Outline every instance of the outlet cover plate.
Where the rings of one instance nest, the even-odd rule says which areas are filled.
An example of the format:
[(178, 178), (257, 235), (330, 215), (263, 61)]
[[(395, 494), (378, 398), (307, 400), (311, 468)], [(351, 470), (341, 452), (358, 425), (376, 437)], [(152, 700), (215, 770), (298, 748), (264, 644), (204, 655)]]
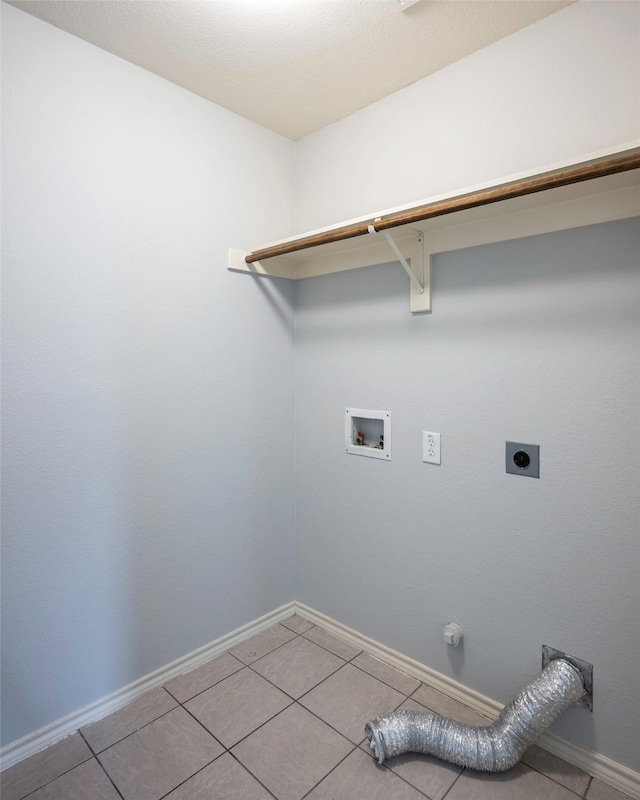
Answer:
[(423, 462), (439, 465), (441, 464), (441, 437), (440, 433), (427, 431), (423, 431)]
[[(505, 458), (505, 462), (506, 472), (513, 474), (536, 478), (539, 478), (540, 461), (539, 456), (540, 445), (506, 441)], [(517, 462), (523, 460), (527, 463), (523, 466), (519, 465)], [(519, 457), (521, 454), (526, 454), (526, 456)]]
[(546, 645), (542, 645), (542, 670), (553, 660), (563, 659), (569, 662), (579, 670), (583, 678), (586, 694), (577, 702), (593, 713), (593, 665), (590, 663), (572, 656)]

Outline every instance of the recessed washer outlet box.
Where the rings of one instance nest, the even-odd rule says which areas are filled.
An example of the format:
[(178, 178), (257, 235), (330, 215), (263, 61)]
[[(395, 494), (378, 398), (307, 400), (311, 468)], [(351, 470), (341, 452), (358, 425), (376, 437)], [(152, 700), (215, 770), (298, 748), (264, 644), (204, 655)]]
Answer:
[(387, 460), (391, 460), (391, 414), (387, 411), (350, 408), (345, 408), (345, 449), (346, 453)]
[(593, 713), (593, 665), (590, 663), (567, 654), (561, 651), (546, 645), (542, 645), (542, 670), (553, 660), (564, 659), (570, 663), (579, 670), (582, 676), (586, 694), (577, 702)]
[(538, 444), (530, 444), (507, 441), (505, 453), (505, 464), (507, 473), (526, 476), (528, 477), (539, 478), (540, 462), (539, 452), (540, 448)]

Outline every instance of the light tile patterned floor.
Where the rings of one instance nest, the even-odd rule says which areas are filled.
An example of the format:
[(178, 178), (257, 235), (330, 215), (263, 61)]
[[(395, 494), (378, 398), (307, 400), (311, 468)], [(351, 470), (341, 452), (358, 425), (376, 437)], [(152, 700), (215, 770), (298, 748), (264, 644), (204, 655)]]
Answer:
[(364, 722), (384, 712), (405, 708), (435, 711), (472, 725), (488, 722), (473, 710), (395, 670), (297, 615), (276, 625), (195, 670), (173, 680), (104, 719), (1, 773), (2, 800), (274, 800), (525, 800), (628, 800), (626, 796), (538, 747), (532, 747), (514, 769), (501, 775), (477, 774), (425, 756), (405, 756), (390, 761), (387, 767), (377, 767), (364, 736)]

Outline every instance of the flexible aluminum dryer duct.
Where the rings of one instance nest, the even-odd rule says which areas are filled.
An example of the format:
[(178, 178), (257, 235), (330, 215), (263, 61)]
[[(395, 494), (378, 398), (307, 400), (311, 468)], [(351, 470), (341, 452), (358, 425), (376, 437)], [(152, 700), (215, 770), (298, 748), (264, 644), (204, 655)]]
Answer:
[(578, 669), (564, 659), (557, 659), (550, 662), (536, 679), (522, 690), (502, 711), (495, 722), (487, 726), (468, 726), (437, 714), (403, 710), (381, 716), (365, 725), (365, 732), (379, 764), (389, 758), (409, 752), (428, 754), (458, 765), (485, 772), (499, 772), (508, 770), (518, 762), (525, 751), (561, 713), (585, 694), (583, 679)]

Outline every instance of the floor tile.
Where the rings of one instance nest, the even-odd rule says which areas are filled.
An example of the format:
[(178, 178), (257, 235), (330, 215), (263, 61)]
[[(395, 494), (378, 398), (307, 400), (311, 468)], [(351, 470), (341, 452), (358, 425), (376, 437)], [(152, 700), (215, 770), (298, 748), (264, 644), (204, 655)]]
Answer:
[(0, 783), (2, 800), (16, 800), (35, 790), (92, 757), (91, 751), (78, 732), (38, 753), (3, 771), (0, 775)]
[(335, 636), (319, 626), (315, 626), (303, 634), (303, 636), (347, 661), (351, 660), (362, 651), (358, 648)]
[(251, 667), (292, 697), (297, 699), (345, 664), (343, 660), (315, 644), (299, 637), (291, 641), (252, 664)]
[(277, 624), (273, 626), (247, 640), (236, 647), (232, 648), (229, 652), (245, 664), (249, 664), (258, 659), (295, 637), (295, 633), (282, 625)]
[[(441, 800), (462, 771), (462, 768), (430, 756), (418, 754), (407, 754), (385, 761), (385, 766), (397, 774), (420, 791), (424, 793), (432, 800)], [(403, 710), (424, 711), (424, 707), (411, 700), (408, 700), (399, 707)], [(361, 745), (361, 749), (373, 758), (375, 758), (367, 740)]]
[(590, 780), (590, 776), (585, 772), (555, 755), (533, 744), (524, 754), (521, 760), (526, 764), (571, 790), (582, 796)]
[(175, 788), (223, 752), (221, 745), (180, 706), (101, 753), (99, 759), (115, 784), (126, 800), (156, 800)]
[(377, 766), (374, 761), (357, 749), (332, 772), (308, 795), (307, 800), (425, 800), (425, 796), (386, 768)]
[(420, 681), (407, 675), (364, 652), (353, 659), (352, 663), (372, 676), (377, 678), (397, 690), (406, 695), (412, 694), (420, 685)]
[(272, 795), (240, 764), (230, 754), (225, 753), (172, 792), (164, 800), (272, 800)]
[(353, 666), (348, 664), (301, 698), (299, 702), (357, 744), (365, 738), (364, 727), (368, 721), (380, 715), (394, 710), (406, 698), (402, 694)]
[(279, 800), (299, 800), (338, 763), (346, 756), (353, 747), (348, 741), (300, 706), (296, 704), (291, 706), (235, 747), (232, 752)]
[[(364, 735), (365, 723), (396, 708), (438, 713), (467, 724), (488, 725), (493, 721), (438, 690), (419, 682), (296, 615), (234, 648), (235, 655), (225, 653), (91, 725), (0, 774), (2, 800), (230, 800), (414, 800), (598, 800), (628, 800), (632, 798), (539, 747), (532, 745), (512, 771), (499, 774), (476, 773), (422, 754), (405, 754), (378, 767)], [(87, 743), (99, 754), (94, 758)], [(234, 752), (225, 752), (221, 742)]]
[(120, 796), (96, 759), (92, 758), (46, 785), (28, 796), (28, 800), (89, 800), (120, 800)]
[(427, 755), (409, 754), (397, 757), (385, 763), (386, 767), (424, 794), (432, 800), (442, 800), (462, 770), (462, 768), (449, 764)]
[(295, 614), (293, 616), (281, 621), (281, 624), (298, 634), (301, 634), (313, 627), (315, 625), (307, 619), (299, 615)]
[(587, 800), (631, 800), (630, 796), (610, 786), (599, 780), (594, 778), (590, 786), (586, 796)]
[(504, 773), (479, 773), (465, 770), (455, 783), (450, 791), (446, 796), (446, 800), (515, 800), (576, 800), (577, 795), (546, 777), (519, 762), (514, 768)]
[(292, 702), (289, 697), (250, 669), (245, 668), (185, 703), (185, 707), (218, 739), (227, 747), (231, 747), (283, 709)]
[(227, 677), (243, 668), (244, 664), (229, 653), (222, 654), (199, 667), (175, 678), (167, 683), (165, 687), (179, 702), (183, 703)]
[(418, 690), (412, 695), (412, 699), (425, 706), (429, 710), (434, 711), (439, 714), (465, 724), (474, 725), (489, 725), (493, 721), (445, 694), (424, 684), (422, 684)]
[(94, 752), (98, 753), (174, 708), (178, 705), (175, 699), (162, 688), (158, 688), (99, 721), (81, 729), (82, 734)]

